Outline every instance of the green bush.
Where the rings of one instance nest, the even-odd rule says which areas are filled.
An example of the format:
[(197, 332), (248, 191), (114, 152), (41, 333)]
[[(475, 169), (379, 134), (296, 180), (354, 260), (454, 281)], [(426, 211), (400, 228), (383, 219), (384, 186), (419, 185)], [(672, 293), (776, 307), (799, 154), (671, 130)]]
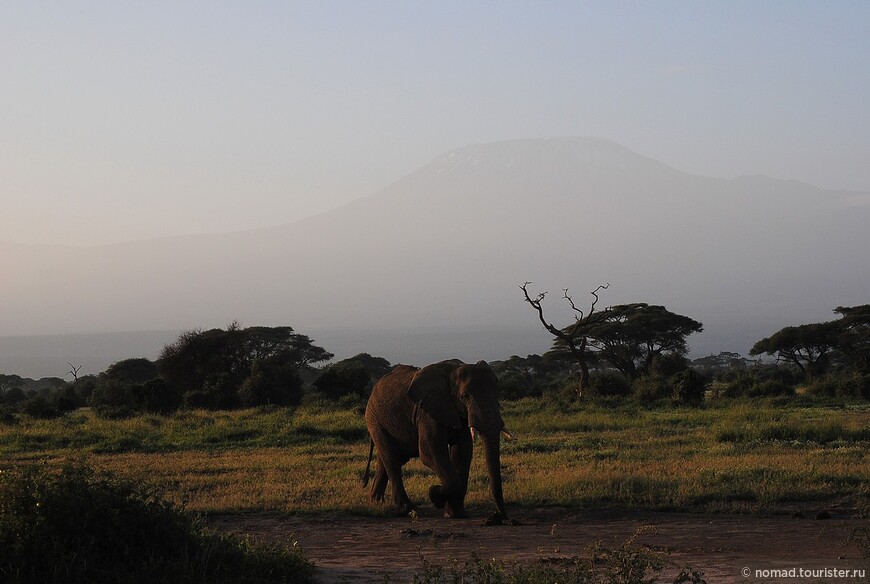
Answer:
[(165, 379), (157, 377), (149, 380), (133, 388), (135, 401), (141, 411), (148, 413), (163, 414), (168, 414), (178, 409), (181, 405), (182, 401), (182, 397), (174, 386), (168, 383)]
[(681, 354), (677, 353), (666, 353), (655, 356), (650, 364), (649, 373), (667, 379), (687, 370), (689, 367), (689, 362), (687, 358)]
[(116, 419), (133, 416), (136, 412), (134, 393), (131, 385), (116, 380), (102, 380), (94, 389), (90, 399), (90, 405), (97, 414), (103, 417)]
[(778, 365), (757, 365), (748, 369), (734, 369), (726, 371), (718, 375), (712, 386), (714, 397), (721, 398), (756, 397), (789, 396), (794, 394), (794, 385), (800, 381), (801, 375), (795, 368)]
[(248, 407), (254, 406), (271, 405), (287, 406), (297, 405), (301, 402), (303, 394), (302, 388), (303, 384), (296, 367), (279, 356), (255, 361), (252, 366), (250, 375), (241, 385), (239, 389), (239, 397), (242, 404)]
[(364, 367), (357, 365), (334, 365), (326, 370), (313, 384), (315, 388), (325, 396), (331, 399), (337, 399), (343, 396), (354, 394), (364, 398), (369, 392), (371, 381), (368, 371)]
[(649, 402), (657, 401), (671, 396), (672, 390), (666, 379), (658, 375), (646, 375), (638, 378), (632, 384), (632, 394), (638, 399), (642, 401)]
[(379, 357), (374, 357), (367, 353), (361, 353), (350, 358), (339, 361), (325, 369), (313, 383), (316, 390), (330, 399), (338, 399), (344, 396), (354, 395), (363, 398), (368, 396), (376, 381), (391, 371), (392, 367), (386, 359)]
[(48, 419), (60, 416), (61, 414), (47, 398), (42, 395), (37, 395), (23, 402), (22, 407), (22, 411), (30, 417), (42, 419)]
[(751, 386), (746, 394), (750, 397), (765, 397), (792, 396), (796, 393), (794, 387), (782, 381), (775, 379), (768, 379)]
[(673, 376), (669, 381), (673, 389), (673, 397), (675, 402), (683, 404), (691, 404), (703, 402), (705, 395), (705, 381), (703, 377), (693, 369), (686, 369), (681, 372)]
[(298, 553), (275, 546), (256, 546), (247, 541), (206, 533), (195, 519), (143, 487), (97, 474), (85, 467), (73, 466), (56, 472), (42, 468), (16, 469), (0, 473), (0, 546), (3, 556), (0, 566), (0, 581), (16, 584), (37, 582), (51, 584), (152, 583), (222, 583), (311, 582), (313, 567)]
[(499, 393), (500, 399), (509, 401), (518, 400), (527, 397), (536, 398), (541, 396), (543, 392), (541, 385), (527, 375), (513, 373), (510, 373), (499, 376)]
[(82, 390), (88, 393), (88, 402), (99, 416), (111, 418), (121, 418), (143, 413), (167, 414), (179, 408), (182, 402), (181, 392), (161, 377), (157, 364), (145, 358), (133, 358), (120, 361), (113, 364), (94, 381), (85, 386), (78, 379), (74, 385), (77, 394), (82, 395)]
[(870, 375), (857, 373), (839, 373), (821, 377), (815, 380), (807, 386), (807, 392), (813, 395), (828, 397), (842, 397), (847, 398), (870, 399)]
[(627, 396), (631, 394), (632, 389), (631, 385), (625, 377), (620, 373), (613, 371), (606, 371), (593, 376), (590, 383), (592, 392), (597, 395), (602, 396)]

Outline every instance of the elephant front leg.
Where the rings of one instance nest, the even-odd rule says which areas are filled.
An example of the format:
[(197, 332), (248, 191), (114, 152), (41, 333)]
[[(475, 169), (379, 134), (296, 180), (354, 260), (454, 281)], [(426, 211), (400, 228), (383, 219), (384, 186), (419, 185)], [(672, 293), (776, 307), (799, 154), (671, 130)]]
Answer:
[(468, 516), (464, 507), (464, 500), (467, 493), (473, 447), (471, 440), (450, 446), (450, 456), (452, 465), (458, 475), (459, 483), (458, 492), (447, 501), (447, 508), (445, 514), (451, 517), (464, 518)]
[(451, 459), (451, 455), (446, 444), (441, 448), (430, 450), (421, 449), (421, 459), (424, 464), (436, 472), (441, 482), (441, 485), (432, 485), (429, 490), (429, 498), (436, 508), (445, 509), (444, 515), (448, 517), (461, 518), (467, 517), (464, 507), (464, 499), (467, 488), (467, 477), (464, 483), (460, 476)]

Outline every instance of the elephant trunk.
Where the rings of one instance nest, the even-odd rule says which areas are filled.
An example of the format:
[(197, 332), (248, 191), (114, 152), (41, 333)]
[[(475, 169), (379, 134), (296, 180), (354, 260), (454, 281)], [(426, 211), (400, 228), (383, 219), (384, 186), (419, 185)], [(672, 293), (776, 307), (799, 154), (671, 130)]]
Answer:
[(502, 518), (507, 518), (502, 488), (502, 481), (500, 461), (500, 436), (498, 431), (495, 432), (482, 434), (483, 439), (491, 493), (498, 511)]

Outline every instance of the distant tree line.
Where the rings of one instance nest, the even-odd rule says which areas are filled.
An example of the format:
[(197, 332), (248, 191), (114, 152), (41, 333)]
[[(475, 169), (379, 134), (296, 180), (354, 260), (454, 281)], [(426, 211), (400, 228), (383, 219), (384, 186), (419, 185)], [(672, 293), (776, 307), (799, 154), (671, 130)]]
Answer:
[(590, 293), (593, 299), (585, 309), (578, 306), (565, 289), (562, 297), (574, 314), (574, 322), (566, 326), (556, 326), (546, 318), (543, 304), (547, 293), (532, 294), (528, 282), (521, 286), (525, 301), (535, 310), (541, 323), (553, 337), (552, 349), (542, 356), (514, 357), (496, 364), (506, 394), (514, 396), (533, 396), (558, 390), (567, 396), (632, 397), (648, 402), (664, 400), (679, 403), (699, 403), (708, 397), (762, 397), (794, 395), (799, 388), (803, 393), (865, 399), (870, 399), (870, 305), (839, 307), (833, 311), (842, 318), (828, 322), (787, 327), (756, 343), (749, 352), (752, 357), (765, 354), (776, 357), (774, 362), (745, 359), (736, 353), (725, 352), (690, 362), (686, 357), (688, 351), (687, 336), (703, 330), (702, 324), (688, 317), (670, 312), (663, 306), (635, 303), (598, 308), (599, 294), (610, 285), (600, 286)]
[[(536, 398), (625, 400), (632, 399), (647, 403), (698, 404), (710, 399), (786, 397), (802, 394), (852, 399), (870, 399), (870, 305), (835, 308), (836, 320), (787, 327), (755, 343), (749, 355), (775, 358), (751, 360), (729, 351), (689, 361), (687, 337), (703, 328), (699, 322), (655, 305), (632, 303), (596, 309), (597, 297), (588, 310), (581, 312), (565, 290), (564, 297), (577, 313), (574, 324), (557, 328), (544, 318), (542, 303), (545, 295), (531, 296), (524, 285), (525, 296), (553, 336), (553, 347), (543, 355), (514, 356), (491, 364), (499, 377), (504, 399)], [(0, 422), (14, 423), (18, 416), (55, 417), (88, 405), (100, 416), (121, 417), (143, 413), (167, 414), (182, 408), (226, 409), (265, 406), (296, 406), (306, 393), (327, 399), (357, 402), (366, 398), (375, 382), (392, 368), (387, 360), (364, 353), (322, 367), (333, 355), (290, 326), (242, 328), (236, 322), (223, 329), (187, 331), (165, 347), (157, 360), (130, 358), (115, 363), (98, 375), (78, 376), (78, 369), (71, 365), (72, 382), (53, 377), (34, 381), (14, 375), (0, 375)]]
[(156, 361), (143, 358), (130, 358), (115, 363), (98, 375), (75, 376), (71, 383), (55, 377), (37, 382), (14, 376), (0, 376), (0, 418), (10, 421), (17, 412), (36, 417), (54, 417), (87, 405), (105, 417), (122, 417), (143, 413), (166, 414), (182, 408), (225, 409), (261, 406), (294, 406), (300, 403), (306, 388), (331, 399), (339, 399), (346, 395), (367, 396), (374, 382), (392, 367), (385, 359), (363, 354), (337, 362), (323, 369), (315, 369), (315, 365), (331, 359), (333, 355), (289, 326), (243, 328), (234, 322), (225, 329), (195, 330), (184, 332), (173, 343), (166, 345)]
[(848, 395), (870, 398), (870, 304), (850, 307), (836, 307), (833, 312), (841, 317), (831, 321), (785, 327), (772, 335), (757, 342), (750, 350), (750, 355), (767, 355), (775, 357), (777, 364), (784, 364), (794, 371), (812, 392), (831, 396), (838, 395)]

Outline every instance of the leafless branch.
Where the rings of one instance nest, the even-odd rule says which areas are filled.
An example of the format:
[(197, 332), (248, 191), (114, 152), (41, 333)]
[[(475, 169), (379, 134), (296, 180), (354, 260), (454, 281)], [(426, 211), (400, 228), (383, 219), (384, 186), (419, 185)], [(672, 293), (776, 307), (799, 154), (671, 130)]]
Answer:
[[(563, 297), (569, 304), (575, 315), (575, 323), (570, 327), (560, 329), (547, 321), (544, 315), (542, 304), (547, 292), (540, 293), (534, 298), (530, 295), (528, 287), (532, 282), (527, 282), (520, 286), (526, 300), (536, 311), (540, 321), (548, 332), (564, 343), (567, 348), (576, 359), (580, 368), (580, 393), (589, 386), (589, 372), (586, 353), (588, 337), (584, 327), (600, 319), (592, 319), (599, 299), (598, 293), (602, 290), (609, 288), (609, 283), (599, 286), (591, 293), (594, 298), (588, 313), (577, 307), (567, 288), (563, 289)], [(600, 315), (606, 314), (609, 309), (605, 309)]]
[(69, 365), (71, 369), (67, 373), (73, 376), (73, 380), (74, 382), (78, 380), (78, 373), (81, 368), (82, 368), (82, 364), (77, 367), (72, 364), (73, 363), (68, 362), (68, 366)]
[(535, 299), (532, 299), (528, 291), (528, 285), (533, 283), (528, 281), (521, 285), (520, 288), (524, 294), (526, 302), (530, 304), (537, 312), (540, 321), (546, 330), (555, 336), (564, 339), (565, 337), (564, 333), (546, 320), (543, 313), (542, 302), (548, 292), (540, 292)]
[(598, 292), (601, 290), (607, 290), (610, 286), (609, 282), (604, 285), (600, 285), (594, 290), (590, 293), (595, 299), (592, 304), (590, 310), (590, 314), (595, 308), (599, 300)]

